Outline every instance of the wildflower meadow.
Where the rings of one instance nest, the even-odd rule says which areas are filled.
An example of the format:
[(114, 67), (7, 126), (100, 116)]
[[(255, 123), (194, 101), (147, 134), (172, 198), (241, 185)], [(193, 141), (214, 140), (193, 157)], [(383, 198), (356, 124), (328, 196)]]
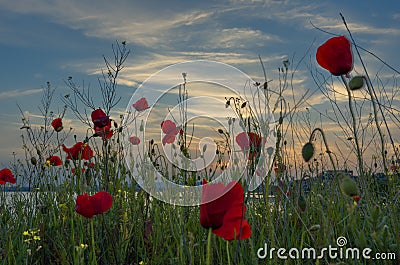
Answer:
[[(174, 77), (178, 83), (163, 94), (157, 94), (159, 83), (151, 80), (137, 89), (124, 113), (113, 111), (120, 100), (118, 93), (118, 79), (130, 54), (127, 42), (117, 42), (112, 45), (113, 56), (105, 60), (98, 88), (84, 87), (69, 76), (64, 82), (71, 92), (62, 97), (64, 108), (53, 107), (54, 88), (48, 82), (43, 90), (40, 124), (30, 121), (21, 108), (21, 146), (25, 154), (0, 171), (0, 264), (230, 264), (400, 264), (400, 166), (399, 145), (400, 111), (388, 93), (399, 89), (395, 79), (399, 72), (393, 68), (393, 83), (385, 82), (379, 76), (371, 77), (364, 63), (365, 58), (379, 60), (373, 52), (362, 50), (348, 28), (340, 35), (326, 35), (326, 42), (316, 44), (316, 52), (311, 54), (308, 72), (314, 81), (316, 93), (330, 100), (329, 111), (316, 114), (330, 121), (331, 127), (324, 127), (310, 113), (318, 111), (306, 106), (307, 94), (299, 95), (292, 80), (297, 73), (296, 61), (286, 60), (277, 68), (276, 82), (270, 82), (266, 73), (267, 66), (260, 57), (260, 68), (266, 80), (250, 80), (236, 84), (244, 93), (226, 89), (216, 95), (214, 84), (199, 84), (191, 81), (195, 70), (182, 64), (177, 76), (161, 76), (162, 81)], [(214, 67), (233, 68), (219, 63), (195, 62), (189, 64), (213, 71)], [(65, 121), (68, 116), (81, 123), (80, 128), (71, 128)], [(220, 114), (221, 120), (211, 120)], [(347, 99), (339, 102), (338, 95)]]

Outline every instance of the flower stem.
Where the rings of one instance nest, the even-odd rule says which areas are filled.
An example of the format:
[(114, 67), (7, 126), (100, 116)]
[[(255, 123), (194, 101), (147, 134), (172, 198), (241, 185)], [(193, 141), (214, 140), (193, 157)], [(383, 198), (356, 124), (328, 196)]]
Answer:
[(322, 129), (320, 128), (315, 128), (312, 132), (310, 136), (309, 142), (313, 141), (314, 135), (318, 130), (321, 133), (324, 143), (326, 150), (326, 154), (327, 152), (329, 157), (334, 170), (335, 175), (337, 171), (336, 166), (332, 157), (332, 153), (329, 148), (325, 135)]
[(92, 263), (90, 264), (97, 264), (96, 256), (95, 243), (94, 234), (94, 230), (93, 219), (91, 219), (90, 222), (91, 237), (92, 253), (91, 257), (92, 259)]
[(226, 264), (230, 265), (231, 264), (230, 260), (229, 249), (229, 242), (230, 241), (226, 240), (226, 247), (227, 255), (228, 263)]
[(206, 265), (210, 265), (211, 263), (211, 242), (212, 232), (212, 228), (209, 228), (208, 235), (207, 246), (206, 261)]
[[(368, 76), (366, 77), (364, 77), (364, 78), (366, 82), (369, 95), (370, 95), (374, 113), (374, 118), (378, 133), (380, 137), (381, 145), (381, 154), (384, 167), (384, 171), (386, 175), (388, 170), (388, 169), (386, 161), (385, 146), (384, 137), (378, 119), (378, 115), (376, 103), (377, 98), (375, 97), (374, 96), (373, 89), (371, 85), (371, 82)], [(396, 148), (394, 148), (394, 152), (396, 152)], [(382, 114), (383, 118), (384, 120), (384, 114), (383, 116)], [(392, 140), (392, 144), (393, 144), (393, 140), (391, 139)]]
[(343, 82), (346, 88), (348, 95), (348, 97), (349, 107), (352, 118), (353, 134), (355, 142), (356, 147), (357, 155), (359, 170), (359, 175), (362, 176), (364, 175), (363, 168), (362, 154), (359, 143), (357, 129), (356, 119), (352, 103), (352, 99), (350, 89), (348, 84), (346, 80), (344, 75), (341, 75), (342, 82)]
[[(380, 136), (381, 144), (381, 148), (384, 170), (386, 174), (388, 170), (386, 160), (386, 154), (384, 148), (384, 138), (378, 121), (377, 112), (377, 104), (380, 111), (382, 118), (387, 130), (389, 138), (391, 142), (393, 149), (395, 153), (396, 159), (399, 159), (399, 154), (395, 145), (384, 114), (382, 108), (381, 104), (379, 104), (379, 101), (374, 89), (366, 67), (358, 49), (359, 46), (356, 43), (344, 17), (340, 12), (340, 15), (354, 45), (355, 49), (365, 73), (365, 77), (364, 78), (366, 82), (369, 95), (370, 95), (372, 104), (373, 106), (375, 122)], [(385, 65), (387, 63), (383, 62)]]

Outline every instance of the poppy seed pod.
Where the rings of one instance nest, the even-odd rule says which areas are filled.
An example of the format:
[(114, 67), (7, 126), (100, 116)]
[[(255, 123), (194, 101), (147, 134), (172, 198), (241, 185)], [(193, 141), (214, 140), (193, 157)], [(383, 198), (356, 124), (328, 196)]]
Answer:
[(361, 89), (364, 85), (364, 78), (361, 76), (357, 76), (353, 77), (349, 83), (349, 86), (350, 90), (356, 90)]
[(314, 154), (314, 147), (312, 143), (310, 142), (308, 142), (303, 146), (302, 151), (302, 156), (305, 161), (306, 162), (310, 161)]

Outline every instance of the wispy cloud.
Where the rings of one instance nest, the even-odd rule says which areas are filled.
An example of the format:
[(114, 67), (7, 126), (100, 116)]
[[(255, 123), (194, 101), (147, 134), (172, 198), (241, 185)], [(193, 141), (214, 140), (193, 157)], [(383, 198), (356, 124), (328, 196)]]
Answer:
[(38, 88), (38, 89), (18, 90), (13, 90), (0, 92), (0, 99), (4, 99), (16, 97), (32, 95), (35, 94), (40, 93), (44, 90), (42, 88)]

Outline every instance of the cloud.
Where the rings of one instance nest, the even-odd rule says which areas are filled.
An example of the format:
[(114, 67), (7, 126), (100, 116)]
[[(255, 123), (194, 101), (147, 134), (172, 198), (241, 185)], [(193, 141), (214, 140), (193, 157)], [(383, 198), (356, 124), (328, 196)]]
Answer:
[(265, 33), (260, 30), (256, 30), (251, 28), (227, 28), (216, 31), (210, 40), (210, 43), (205, 46), (210, 46), (214, 48), (222, 48), (226, 49), (233, 48), (238, 49), (245, 48), (251, 46), (264, 46), (266, 42), (272, 42), (270, 41), (279, 42), (283, 41), (279, 37), (274, 35)]
[(215, 12), (211, 11), (191, 10), (184, 12), (174, 12), (163, 10), (158, 7), (153, 8), (145, 7), (145, 3), (140, 5), (130, 2), (122, 2), (115, 4), (111, 10), (106, 1), (98, 2), (95, 9), (91, 4), (85, 3), (81, 1), (53, 1), (51, 5), (44, 1), (39, 0), (33, 5), (25, 1), (2, 3), (3, 7), (15, 12), (25, 14), (38, 14), (47, 16), (57, 23), (64, 25), (73, 29), (83, 31), (85, 35), (93, 37), (109, 39), (123, 39), (129, 42), (144, 46), (156, 48), (165, 48), (171, 38), (171, 31), (181, 27), (190, 27), (206, 21)]
[[(244, 51), (242, 52), (207, 52), (199, 51), (179, 52), (177, 51), (166, 54), (155, 52), (145, 52), (140, 55), (131, 54), (126, 62), (123, 70), (119, 76), (118, 84), (133, 87), (137, 87), (153, 74), (154, 74), (166, 67), (179, 63), (196, 60), (207, 60), (220, 62), (238, 67), (240, 70), (244, 70), (243, 67), (255, 65), (259, 67), (258, 72), (261, 71), (261, 67), (258, 56), (254, 55), (250, 55)], [(79, 61), (72, 61), (64, 63), (62, 68), (67, 69), (73, 69), (79, 72), (83, 72), (90, 75), (95, 75), (100, 77), (105, 66), (103, 65), (101, 60), (86, 60), (85, 62)], [(262, 58), (264, 64), (280, 64), (283, 59), (287, 58), (287, 56), (280, 54), (273, 54)], [(255, 76), (251, 69), (246, 69), (251, 77), (260, 80), (261, 76)]]
[(43, 90), (42, 88), (38, 88), (38, 89), (18, 90), (13, 90), (0, 92), (0, 99), (5, 99), (10, 98), (23, 96), (27, 96), (43, 92)]

